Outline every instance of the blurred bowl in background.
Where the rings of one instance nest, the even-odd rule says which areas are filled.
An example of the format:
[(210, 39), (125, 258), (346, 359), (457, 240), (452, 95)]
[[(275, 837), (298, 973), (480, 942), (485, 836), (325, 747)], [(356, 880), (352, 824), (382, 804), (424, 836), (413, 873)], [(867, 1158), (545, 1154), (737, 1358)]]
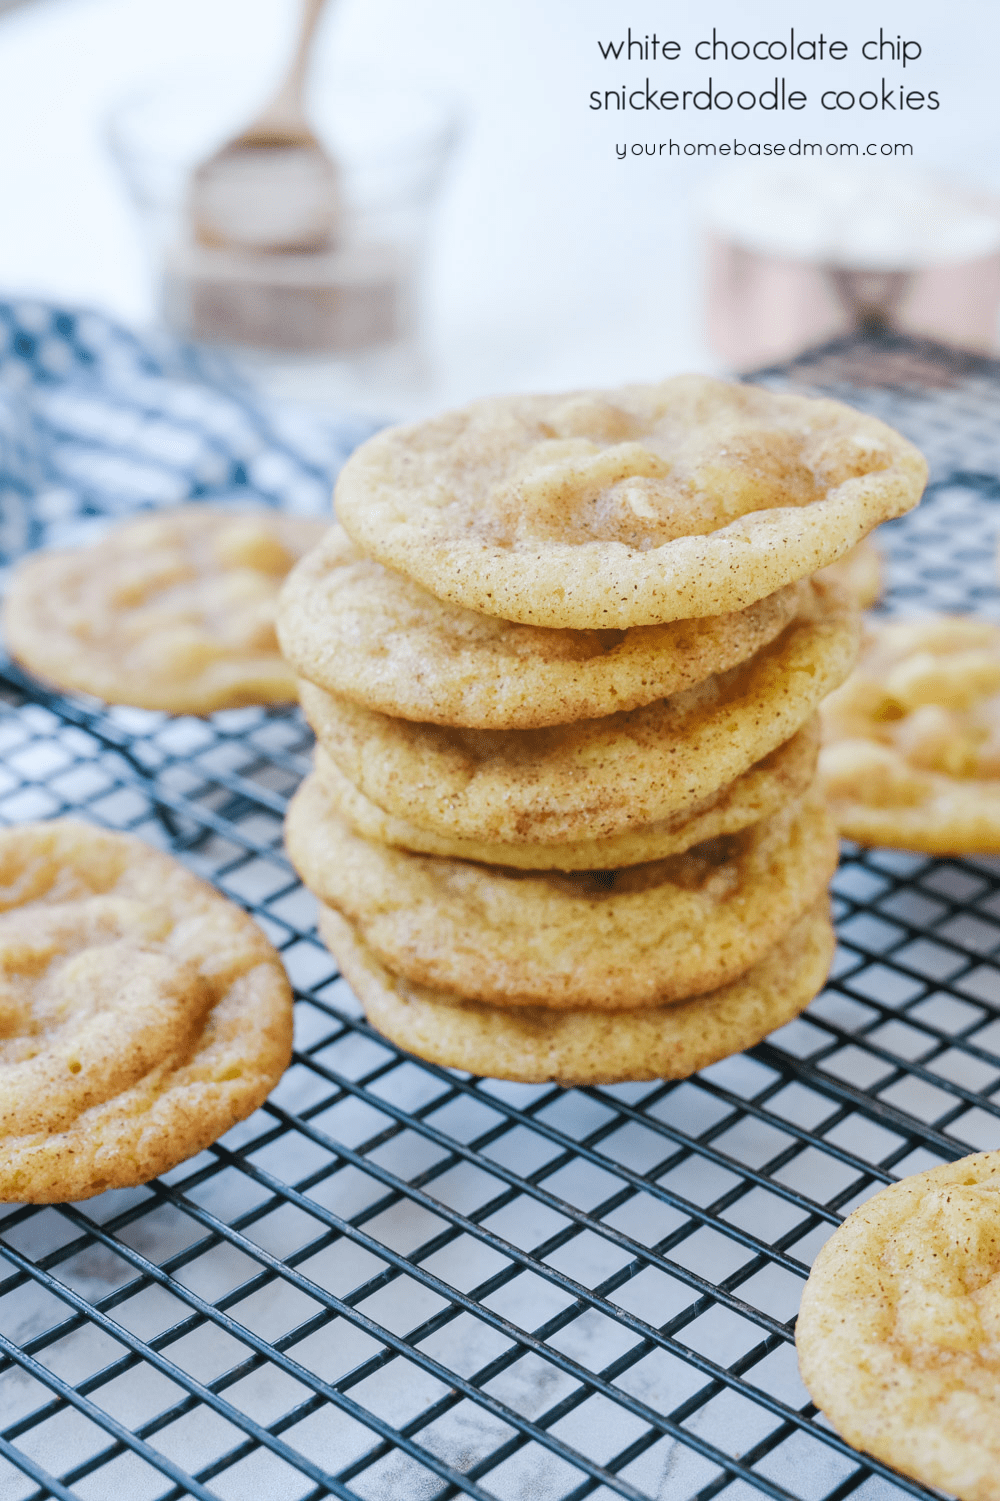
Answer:
[(701, 200), (701, 220), (707, 236), (707, 329), (712, 348), (738, 370), (789, 358), (804, 349), (851, 331), (893, 329), (985, 354), (1000, 349), (1000, 201), (955, 179), (919, 173), (897, 162), (804, 159), (796, 163), (735, 163), (712, 178)]
[(260, 97), (241, 79), (203, 69), (137, 88), (112, 109), (105, 124), (108, 144), (138, 215), (163, 323), (177, 334), (237, 352), (259, 380), (284, 395), (329, 398), (331, 381), (347, 394), (382, 384), (419, 381), (422, 364), (422, 289), (424, 265), (440, 184), (458, 135), (458, 110), (443, 90), (411, 81), (328, 80), (309, 100), (315, 131), (340, 166), (343, 210), (337, 247), (326, 251), (274, 253), (208, 248), (196, 243), (185, 211), (190, 174), (260, 108)]

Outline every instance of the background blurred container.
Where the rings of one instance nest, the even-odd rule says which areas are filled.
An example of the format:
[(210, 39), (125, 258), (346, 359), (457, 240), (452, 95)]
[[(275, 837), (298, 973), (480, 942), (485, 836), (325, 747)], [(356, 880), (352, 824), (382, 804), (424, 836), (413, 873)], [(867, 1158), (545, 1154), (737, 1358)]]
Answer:
[(206, 71), (160, 81), (130, 95), (110, 111), (106, 137), (140, 218), (163, 323), (181, 335), (233, 348), (259, 380), (284, 395), (307, 399), (364, 394), (375, 385), (418, 381), (421, 364), (421, 277), (437, 192), (457, 134), (457, 111), (445, 93), (413, 83), (351, 81), (325, 90), (310, 103), (317, 134), (339, 163), (344, 204), (340, 243), (328, 252), (275, 254), (206, 248), (195, 243), (184, 211), (190, 173), (252, 115), (260, 103), (239, 79)]
[(711, 345), (734, 369), (746, 369), (784, 358), (849, 331), (892, 328), (986, 354), (1000, 348), (1000, 203), (953, 180), (915, 173), (896, 163), (810, 160), (794, 164), (742, 163), (715, 176), (702, 196), (702, 221), (707, 233), (707, 326)]

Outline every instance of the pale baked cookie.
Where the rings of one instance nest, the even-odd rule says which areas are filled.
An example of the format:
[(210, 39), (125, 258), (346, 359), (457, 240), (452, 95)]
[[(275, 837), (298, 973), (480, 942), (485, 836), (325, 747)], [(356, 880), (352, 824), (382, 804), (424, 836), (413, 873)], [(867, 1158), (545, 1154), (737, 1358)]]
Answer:
[(324, 747), (353, 785), (378, 807), (448, 837), (500, 843), (557, 843), (614, 836), (677, 815), (687, 816), (788, 739), (810, 719), (823, 697), (845, 678), (855, 658), (858, 627), (855, 612), (831, 586), (812, 585), (817, 618), (799, 620), (749, 662), (671, 698), (625, 713), (546, 729), (495, 731), (465, 730), (408, 722), (367, 709), (303, 681), (300, 688), (302, 707)]
[(857, 842), (945, 854), (1000, 852), (1000, 627), (968, 618), (939, 616), (921, 620), (896, 621), (867, 628), (858, 669), (822, 708), (825, 744), (820, 757), (821, 775), (842, 833)]
[(108, 702), (178, 713), (202, 714), (229, 707), (296, 700), (296, 678), (280, 655), (273, 626), (278, 588), (293, 563), (320, 539), (325, 529), (320, 521), (263, 511), (241, 513), (190, 505), (143, 515), (118, 525), (94, 546), (34, 554), (16, 569), (4, 609), (3, 628), (8, 652), (27, 668), (60, 689), (90, 693)]
[(292, 997), (280, 959), (255, 922), (221, 894), (136, 838), (61, 819), (0, 831), (0, 1200), (62, 1202), (145, 1182), (193, 1155), (254, 1111), (277, 1082), (290, 1059)]
[(551, 629), (513, 623), (442, 601), (414, 582), (363, 556), (340, 527), (333, 527), (320, 546), (298, 563), (284, 585), (279, 606), (278, 633), (284, 654), (302, 676), (322, 687), (380, 712), (412, 720), (480, 728), (526, 728), (567, 723), (644, 705), (682, 690), (747, 659), (786, 628), (802, 604), (804, 584), (791, 585), (743, 611), (700, 620), (636, 627), (628, 631)]
[(411, 853), (360, 838), (334, 810), (331, 798), (310, 778), (291, 802), (286, 820), (286, 851), (307, 886), (325, 903), (342, 912), (382, 964), (413, 982), (462, 997), (498, 1005), (625, 1010), (681, 999), (725, 984), (756, 964), (824, 890), (837, 864), (837, 837), (823, 799), (815, 793), (737, 835), (713, 841), (664, 860), (618, 870), (574, 873), (524, 872)]
[(883, 1190), (854, 1211), (820, 1251), (804, 1291), (795, 1334), (802, 1377), (815, 1401), (848, 1442), (921, 1481), (968, 1501), (998, 1501), (1000, 1486), (1000, 1151), (974, 1155), (908, 1178)]
[(868, 537), (858, 544), (840, 560), (821, 571), (821, 578), (834, 580), (847, 590), (859, 609), (866, 610), (875, 605), (882, 594), (882, 553)]
[(878, 523), (915, 506), (926, 482), (926, 464), (916, 449), (887, 425), (835, 402), (777, 393), (694, 375), (616, 390), (486, 400), (439, 418), (381, 432), (356, 451), (342, 470), (334, 497), (341, 523), (366, 554), (414, 579), (437, 596), (479, 611), (539, 626), (618, 629), (738, 610), (840, 558)]
[(748, 1048), (801, 1012), (823, 985), (833, 955), (834, 937), (824, 896), (753, 969), (721, 989), (687, 1001), (622, 1014), (589, 1010), (501, 1009), (471, 1001), (458, 1002), (439, 992), (413, 985), (386, 971), (342, 915), (330, 908), (320, 908), (319, 931), (364, 1008), (370, 1022), (397, 1045), (441, 1066), (462, 1068), (475, 1074), (531, 1082), (553, 1082), (569, 1086), (664, 1078), (682, 1078), (734, 1052)]
[(309, 779), (310, 795), (315, 799), (317, 820), (326, 820), (331, 802), (355, 832), (368, 839), (416, 852), (523, 869), (573, 871), (609, 870), (639, 864), (683, 852), (696, 844), (738, 832), (802, 797), (814, 777), (819, 743), (818, 717), (813, 717), (802, 730), (726, 787), (689, 813), (604, 839), (585, 839), (570, 843), (506, 844), (440, 835), (383, 811), (355, 788), (323, 750), (317, 745), (314, 778)]

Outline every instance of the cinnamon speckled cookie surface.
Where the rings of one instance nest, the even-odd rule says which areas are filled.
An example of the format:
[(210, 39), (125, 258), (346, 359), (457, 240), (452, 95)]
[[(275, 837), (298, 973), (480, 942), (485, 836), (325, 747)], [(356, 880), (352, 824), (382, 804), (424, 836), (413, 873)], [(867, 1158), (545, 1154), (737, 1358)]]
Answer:
[(866, 538), (840, 559), (822, 571), (821, 577), (831, 579), (845, 589), (860, 610), (868, 610), (877, 603), (883, 593), (883, 558), (880, 550), (870, 538)]
[(636, 710), (546, 729), (494, 731), (465, 730), (410, 722), (381, 714), (302, 682), (301, 704), (323, 747), (352, 784), (381, 809), (445, 836), (503, 843), (564, 842), (611, 837), (696, 808), (792, 736), (812, 717), (821, 699), (846, 677), (855, 659), (858, 629), (855, 613), (835, 588), (811, 584), (812, 607), (749, 661), (684, 692)]
[(32, 554), (16, 568), (4, 607), (3, 632), (8, 651), (28, 669), (60, 689), (85, 692), (109, 702), (177, 713), (206, 714), (222, 708), (296, 700), (295, 675), (280, 654), (273, 626), (278, 590), (291, 565), (321, 538), (323, 523), (270, 511), (236, 512), (204, 506), (184, 506), (140, 516), (118, 525), (94, 546)]
[(288, 854), (308, 887), (327, 904), (342, 912), (383, 965), (411, 981), (466, 998), (507, 1006), (625, 1010), (676, 1000), (722, 986), (757, 963), (825, 889), (837, 862), (837, 838), (823, 800), (815, 792), (739, 834), (712, 841), (663, 860), (620, 870), (572, 873), (515, 871), (395, 849), (355, 835), (334, 807), (308, 781), (291, 803), (285, 824)]
[(824, 745), (820, 759), (821, 775), (842, 833), (857, 842), (944, 854), (1000, 853), (1000, 629), (994, 624), (954, 615), (872, 624), (866, 630), (857, 669), (823, 706)]
[(819, 743), (818, 717), (814, 716), (797, 734), (729, 784), (686, 813), (606, 838), (583, 839), (566, 843), (550, 842), (508, 844), (443, 835), (381, 810), (352, 785), (319, 745), (315, 753), (315, 776), (308, 779), (309, 795), (314, 801), (316, 819), (324, 821), (333, 805), (357, 833), (368, 839), (416, 852), (521, 869), (550, 870), (609, 870), (656, 860), (684, 851), (696, 844), (737, 832), (773, 814), (782, 806), (801, 799), (814, 777)]
[(558, 630), (511, 622), (443, 601), (406, 577), (364, 556), (337, 526), (293, 569), (282, 590), (277, 625), (283, 652), (299, 673), (317, 685), (380, 712), (412, 720), (480, 728), (528, 728), (566, 723), (640, 706), (683, 690), (744, 660), (776, 637), (791, 621), (804, 600), (805, 583), (791, 585), (743, 610), (711, 618), (621, 630)]
[(524, 1081), (582, 1085), (633, 1080), (682, 1078), (734, 1052), (747, 1048), (800, 1013), (824, 983), (835, 947), (828, 902), (824, 896), (754, 968), (719, 990), (684, 1001), (619, 1014), (586, 1009), (556, 1012), (540, 1008), (504, 1009), (456, 998), (407, 982), (387, 971), (340, 912), (322, 906), (319, 917), (320, 932), (375, 1027), (400, 1046), (432, 1062), (488, 1076)]
[(281, 961), (255, 922), (221, 894), (139, 839), (68, 820), (18, 826), (0, 832), (0, 1199), (36, 1202), (71, 1200), (146, 1181), (198, 1152), (259, 1106), (287, 1066), (291, 1048), (291, 992)]
[(926, 463), (914, 447), (882, 422), (839, 404), (691, 375), (617, 390), (490, 399), (438, 418), (378, 433), (350, 458), (339, 479), (334, 500), (339, 520), (366, 554), (418, 581), (438, 597), (509, 620), (551, 627), (619, 629), (737, 611), (840, 558), (878, 523), (915, 506), (926, 482)]
[(854, 1211), (820, 1251), (805, 1289), (796, 1331), (801, 1374), (816, 1403), (849, 1442), (913, 1477), (967, 1501), (996, 1501), (1000, 1496), (1000, 1151), (974, 1155), (907, 1178), (883, 1190)]

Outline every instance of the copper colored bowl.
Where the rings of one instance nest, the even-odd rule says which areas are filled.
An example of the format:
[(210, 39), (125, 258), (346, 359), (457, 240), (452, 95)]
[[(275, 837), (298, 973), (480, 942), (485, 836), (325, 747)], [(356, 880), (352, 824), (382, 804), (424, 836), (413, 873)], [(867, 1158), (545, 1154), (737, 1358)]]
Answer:
[(748, 369), (789, 358), (804, 349), (848, 332), (893, 329), (985, 354), (1000, 352), (1000, 251), (961, 262), (906, 271), (867, 271), (841, 268), (764, 253), (709, 234), (706, 253), (707, 331), (712, 348), (735, 370)]

